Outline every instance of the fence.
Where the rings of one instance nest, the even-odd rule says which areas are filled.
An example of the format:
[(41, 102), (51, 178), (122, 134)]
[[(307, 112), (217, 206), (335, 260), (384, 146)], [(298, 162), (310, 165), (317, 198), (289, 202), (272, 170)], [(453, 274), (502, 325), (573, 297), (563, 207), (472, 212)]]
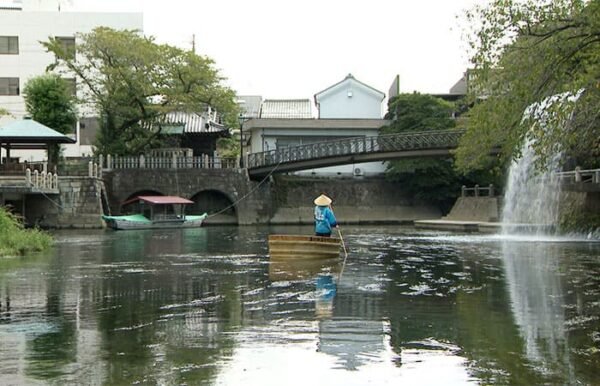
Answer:
[(573, 171), (561, 172), (557, 173), (562, 183), (600, 183), (600, 169), (581, 170), (581, 167), (577, 167)]
[(151, 157), (143, 155), (137, 156), (117, 156), (107, 155), (106, 157), (99, 155), (97, 162), (100, 168), (104, 170), (121, 169), (230, 169), (238, 167), (239, 161), (237, 158), (222, 158), (217, 156), (213, 157), (205, 155), (194, 157), (181, 156), (163, 157)]
[(478, 185), (473, 186), (475, 187), (469, 188), (464, 185), (461, 188), (461, 197), (465, 197), (469, 196), (472, 191), (473, 195), (473, 196), (478, 197), (483, 196), (481, 195), (492, 197), (495, 195), (495, 191), (494, 186), (495, 185), (491, 184), (486, 187), (481, 187)]
[(44, 171), (52, 171), (56, 172), (56, 165), (48, 164), (48, 162), (29, 162), (25, 161), (23, 162), (16, 162), (6, 163), (0, 164), (0, 174), (2, 175), (9, 176), (14, 175), (23, 176), (27, 169), (29, 169), (33, 171), (36, 170), (40, 173)]
[(25, 180), (26, 186), (38, 190), (58, 190), (58, 176), (55, 172), (54, 174), (44, 171), (40, 172), (37, 170), (26, 169), (25, 174)]

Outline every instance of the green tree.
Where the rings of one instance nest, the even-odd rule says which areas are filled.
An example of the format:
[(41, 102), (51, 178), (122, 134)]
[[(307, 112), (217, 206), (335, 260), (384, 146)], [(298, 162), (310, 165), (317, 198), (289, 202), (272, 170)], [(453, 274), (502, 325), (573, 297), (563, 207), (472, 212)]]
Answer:
[(222, 85), (223, 80), (210, 58), (164, 44), (157, 44), (152, 37), (146, 37), (135, 31), (121, 30), (99, 27), (89, 33), (77, 35), (77, 53), (67, 52), (58, 40), (51, 38), (42, 44), (56, 56), (56, 62), (51, 68), (58, 70), (62, 68), (76, 75), (82, 86), (82, 102), (100, 115), (100, 133), (96, 145), (98, 153), (108, 154), (137, 154), (156, 145), (161, 131), (161, 124), (168, 113), (177, 111), (201, 113), (210, 106), (220, 113), (224, 123), (232, 127), (236, 125), (237, 111), (233, 91)]
[[(598, 113), (600, 105), (600, 1), (566, 0), (494, 0), (486, 6), (478, 6), (467, 13), (467, 19), (472, 28), (469, 40), (473, 51), (472, 62), (474, 68), (469, 78), (470, 100), (474, 105), (469, 114), (467, 131), (457, 152), (457, 166), (464, 171), (488, 165), (493, 158), (488, 155), (495, 148), (500, 148), (500, 159), (506, 161), (519, 156), (519, 150), (526, 139), (533, 140), (535, 150), (539, 157), (539, 165), (544, 165), (546, 157), (560, 151), (576, 162), (597, 160), (600, 153), (600, 117)], [(581, 93), (576, 103), (571, 97)], [(535, 114), (525, 114), (528, 108), (530, 113), (533, 106)]]
[[(449, 209), (458, 195), (463, 184), (486, 184), (493, 179), (491, 174), (485, 175), (481, 173), (467, 176), (461, 176), (455, 171), (453, 157), (445, 157), (405, 159), (390, 161), (386, 174), (387, 180), (396, 181), (402, 185), (402, 189), (414, 197), (436, 203), (444, 212)], [(390, 125), (381, 129), (382, 134), (387, 134), (405, 132), (419, 132), (433, 130), (447, 130), (455, 127), (455, 121), (451, 116), (456, 107), (451, 103), (440, 98), (425, 94), (414, 93), (412, 94), (401, 94), (390, 100), (387, 113), (385, 118), (392, 121)]]
[[(24, 90), (24, 95), (26, 110), (32, 119), (49, 127), (63, 134), (68, 134), (73, 133), (77, 119), (75, 100), (69, 83), (55, 74), (46, 74), (29, 79), (25, 85)], [(60, 145), (57, 144), (48, 146), (48, 159), (50, 163), (56, 165), (60, 154)]]
[(238, 138), (230, 137), (222, 137), (217, 140), (217, 151), (222, 157), (231, 158), (240, 157), (240, 142)]

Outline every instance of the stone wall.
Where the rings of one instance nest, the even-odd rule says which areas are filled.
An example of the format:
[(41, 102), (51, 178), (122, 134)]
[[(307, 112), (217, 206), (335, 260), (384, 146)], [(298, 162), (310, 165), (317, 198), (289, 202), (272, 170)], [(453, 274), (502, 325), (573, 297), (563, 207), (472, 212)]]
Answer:
[(200, 193), (208, 191), (219, 192), (235, 205), (238, 224), (309, 224), (313, 222), (313, 199), (324, 192), (333, 198), (336, 214), (342, 223), (410, 223), (417, 219), (439, 218), (441, 214), (438, 208), (427, 203), (411, 200), (402, 193), (399, 185), (381, 179), (369, 178), (328, 179), (292, 176), (279, 176), (261, 183), (249, 180), (245, 171), (234, 169), (168, 169), (162, 170), (135, 169), (104, 171), (104, 177), (112, 214), (118, 214), (123, 201), (141, 192), (153, 192), (164, 195), (175, 195), (191, 199)]
[(119, 214), (122, 202), (131, 197), (141, 192), (154, 192), (161, 195), (175, 195), (190, 199), (199, 194), (206, 191), (217, 192), (225, 197), (235, 206), (235, 210), (239, 224), (245, 224), (268, 223), (272, 210), (271, 190), (268, 183), (260, 184), (250, 180), (244, 170), (234, 169), (165, 169), (159, 170), (153, 169), (118, 169), (120, 170), (105, 171), (103, 175), (109, 197), (110, 207), (113, 214)]
[(97, 178), (89, 177), (59, 177), (59, 195), (28, 194), (26, 198), (26, 211), (25, 216), (29, 224), (47, 228), (103, 228), (101, 195), (104, 188), (103, 181)]
[(289, 176), (278, 176), (273, 183), (274, 213), (269, 223), (276, 224), (313, 224), (313, 200), (318, 196), (323, 193), (332, 198), (334, 211), (339, 222), (344, 223), (366, 224), (371, 223), (411, 223), (415, 220), (438, 218), (442, 215), (440, 210), (433, 205), (408, 198), (402, 191), (400, 185), (386, 181), (380, 178), (366, 178), (330, 179)]

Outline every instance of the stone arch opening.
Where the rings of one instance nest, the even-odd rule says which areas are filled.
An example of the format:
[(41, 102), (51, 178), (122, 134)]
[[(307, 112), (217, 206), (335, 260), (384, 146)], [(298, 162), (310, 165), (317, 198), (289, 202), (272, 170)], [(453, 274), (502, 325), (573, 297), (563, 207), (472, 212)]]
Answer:
[(213, 214), (223, 211), (223, 212), (206, 220), (206, 223), (219, 224), (238, 224), (238, 217), (237, 212), (232, 200), (227, 195), (220, 191), (216, 190), (205, 190), (197, 193), (191, 199), (195, 203), (188, 208), (187, 213), (194, 214), (200, 214), (204, 213)]
[[(120, 214), (137, 214), (141, 212), (141, 208), (138, 202), (133, 202), (128, 204), (124, 205), (120, 202)], [(151, 190), (141, 190), (131, 194), (124, 200), (121, 202), (126, 202), (133, 198), (137, 196), (162, 196), (165, 195), (157, 191)], [(142, 213), (148, 217), (150, 216), (150, 212), (146, 213)]]

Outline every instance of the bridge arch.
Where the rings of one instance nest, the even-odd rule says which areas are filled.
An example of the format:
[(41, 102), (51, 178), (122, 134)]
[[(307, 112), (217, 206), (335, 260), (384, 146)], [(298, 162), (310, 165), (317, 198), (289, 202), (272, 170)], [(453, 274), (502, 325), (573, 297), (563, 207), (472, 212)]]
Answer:
[(199, 214), (203, 213), (214, 214), (223, 211), (223, 212), (206, 220), (207, 223), (232, 224), (239, 224), (239, 219), (238, 212), (233, 200), (225, 193), (216, 189), (206, 189), (198, 192), (189, 199), (195, 202), (188, 208), (187, 213), (194, 214)]

